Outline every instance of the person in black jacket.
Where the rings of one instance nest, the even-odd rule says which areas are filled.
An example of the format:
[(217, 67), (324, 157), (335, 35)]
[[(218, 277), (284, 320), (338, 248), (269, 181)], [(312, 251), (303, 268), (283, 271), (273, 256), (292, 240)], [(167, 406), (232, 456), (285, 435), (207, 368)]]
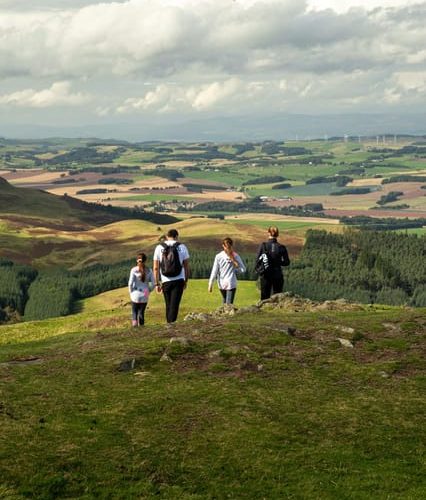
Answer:
[(273, 226), (268, 228), (269, 239), (261, 244), (258, 251), (256, 261), (257, 261), (262, 254), (266, 254), (268, 258), (268, 262), (269, 266), (267, 271), (263, 274), (260, 277), (261, 300), (270, 298), (271, 294), (281, 293), (283, 290), (284, 280), (282, 271), (282, 267), (290, 264), (288, 253), (286, 247), (278, 242), (279, 231), (277, 227)]

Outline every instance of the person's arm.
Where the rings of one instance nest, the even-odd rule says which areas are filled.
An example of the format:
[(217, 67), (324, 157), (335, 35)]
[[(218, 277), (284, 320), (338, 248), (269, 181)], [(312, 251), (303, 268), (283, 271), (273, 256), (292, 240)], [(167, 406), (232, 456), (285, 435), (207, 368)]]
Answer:
[(218, 258), (216, 255), (215, 257), (209, 280), (208, 289), (209, 292), (212, 292), (213, 287), (213, 283), (216, 278), (218, 274)]
[(238, 259), (237, 258), (238, 254), (237, 256), (236, 252), (232, 252), (232, 254), (230, 256), (231, 261), (236, 271), (237, 270), (239, 269), (240, 263)]
[(189, 280), (190, 273), (189, 260), (190, 259), (185, 259), (182, 264), (183, 264), (184, 271), (185, 277), (185, 288), (186, 288), (188, 280)]
[(154, 252), (153, 263), (153, 267), (154, 281), (156, 285), (157, 291), (161, 291), (160, 269), (160, 262), (161, 254), (158, 246), (157, 246)]
[(290, 261), (286, 247), (283, 245), (281, 245), (281, 266), (288, 266), (290, 265)]
[(130, 274), (128, 284), (129, 293), (131, 293), (133, 291), (133, 287), (135, 280), (135, 274), (132, 269), (130, 272)]
[(160, 262), (159, 260), (155, 260), (153, 261), (154, 275), (154, 282), (155, 280), (157, 290), (159, 291), (161, 290), (160, 271)]
[(239, 273), (243, 273), (246, 271), (246, 267), (243, 261), (239, 255), (237, 254), (235, 254), (235, 258), (237, 262), (236, 271), (241, 272)]
[(148, 279), (148, 286), (150, 293), (155, 287), (156, 283), (152, 270), (149, 270)]

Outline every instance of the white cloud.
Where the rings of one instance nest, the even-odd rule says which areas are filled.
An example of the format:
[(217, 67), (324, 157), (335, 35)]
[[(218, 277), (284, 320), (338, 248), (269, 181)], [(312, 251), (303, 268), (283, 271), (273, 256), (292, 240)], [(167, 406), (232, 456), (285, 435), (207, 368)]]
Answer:
[(221, 104), (226, 103), (237, 98), (240, 91), (244, 92), (246, 89), (240, 80), (234, 78), (221, 82), (213, 82), (201, 85), (184, 87), (167, 84), (161, 84), (146, 93), (141, 97), (134, 97), (126, 99), (123, 103), (118, 106), (116, 110), (119, 113), (126, 113), (138, 111), (154, 110), (162, 113), (171, 112), (175, 112), (179, 110), (187, 111), (193, 109), (197, 111), (207, 111)]
[(196, 95), (191, 106), (197, 110), (203, 110), (210, 109), (219, 102), (236, 94), (240, 87), (240, 83), (236, 78), (221, 82), (215, 82), (202, 88)]
[(308, 0), (308, 6), (316, 10), (330, 8), (338, 12), (345, 12), (352, 8), (362, 8), (367, 9), (382, 8), (403, 7), (414, 4), (419, 3), (419, 0)]
[(91, 99), (88, 95), (80, 92), (74, 93), (71, 92), (71, 86), (70, 82), (64, 81), (53, 83), (50, 88), (41, 90), (27, 89), (0, 96), (0, 104), (5, 105), (11, 105), (20, 107), (41, 108), (45, 108), (55, 106), (78, 106), (86, 103)]
[(266, 0), (247, 3), (228, 0), (207, 0), (198, 3), (176, 2), (172, 5), (148, 0), (129, 0), (125, 2), (94, 4), (78, 9), (38, 12), (3, 12), (0, 18), (0, 78), (9, 76), (46, 77), (65, 79), (111, 75), (137, 77), (142, 74), (149, 78), (165, 78), (191, 70), (192, 65), (205, 66), (212, 77), (219, 75), (230, 77), (251, 72), (276, 71), (292, 68), (314, 70), (320, 66), (322, 60), (331, 61), (342, 70), (390, 62), (396, 56), (395, 65), (401, 60), (405, 62), (426, 43), (424, 25), (426, 14), (426, 2), (413, 16), (399, 19), (392, 12), (373, 15), (362, 9), (339, 15), (331, 10), (308, 11), (306, 2), (297, 0)]
[[(131, 0), (124, 1), (58, 0), (34, 0), (29, 8), (25, 0), (0, 0), (0, 83), (16, 82), (15, 87), (0, 97), (0, 103), (32, 108), (87, 103), (92, 99), (93, 107), (85, 110), (102, 117), (117, 113), (205, 113), (224, 110), (235, 112), (245, 108), (271, 110), (282, 109), (324, 111), (364, 107), (369, 110), (384, 102), (393, 107), (411, 103), (419, 109), (425, 105), (424, 82), (420, 76), (426, 57), (426, 2), (406, 0), (265, 0)], [(71, 90), (72, 82), (84, 82), (92, 96)], [(39, 90), (47, 79), (58, 82), (46, 90)]]

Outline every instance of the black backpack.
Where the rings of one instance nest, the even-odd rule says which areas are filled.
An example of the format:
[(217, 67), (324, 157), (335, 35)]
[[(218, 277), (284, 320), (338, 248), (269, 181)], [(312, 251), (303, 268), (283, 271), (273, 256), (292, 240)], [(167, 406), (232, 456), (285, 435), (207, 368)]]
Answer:
[(258, 275), (262, 276), (266, 274), (267, 274), (270, 269), (271, 263), (271, 258), (267, 250), (266, 245), (264, 242), (262, 245), (262, 251), (255, 265), (255, 271)]
[(160, 263), (160, 269), (163, 276), (170, 277), (176, 277), (181, 273), (182, 269), (182, 265), (180, 261), (178, 248), (180, 243), (177, 242), (172, 245), (162, 244), (163, 250), (162, 257)]
[(265, 243), (265, 241), (262, 245), (262, 250), (260, 255), (255, 265), (254, 269), (257, 274), (261, 276), (267, 275), (276, 268), (281, 266), (280, 261), (281, 261), (280, 250), (281, 245), (277, 241)]

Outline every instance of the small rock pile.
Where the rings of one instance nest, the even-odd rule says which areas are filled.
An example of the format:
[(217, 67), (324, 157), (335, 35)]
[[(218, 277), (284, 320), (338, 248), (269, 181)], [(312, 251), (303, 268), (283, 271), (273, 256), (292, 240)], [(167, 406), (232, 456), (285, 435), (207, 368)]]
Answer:
[(362, 305), (350, 303), (344, 299), (330, 300), (323, 302), (317, 302), (303, 298), (288, 292), (273, 295), (268, 299), (260, 301), (257, 304), (241, 308), (237, 308), (233, 305), (223, 305), (211, 313), (199, 313), (191, 312), (185, 316), (184, 321), (191, 321), (196, 320), (204, 322), (214, 319), (228, 317), (236, 315), (252, 313), (258, 313), (264, 310), (282, 309), (293, 312), (320, 311), (328, 311), (326, 310), (338, 311), (363, 310)]

